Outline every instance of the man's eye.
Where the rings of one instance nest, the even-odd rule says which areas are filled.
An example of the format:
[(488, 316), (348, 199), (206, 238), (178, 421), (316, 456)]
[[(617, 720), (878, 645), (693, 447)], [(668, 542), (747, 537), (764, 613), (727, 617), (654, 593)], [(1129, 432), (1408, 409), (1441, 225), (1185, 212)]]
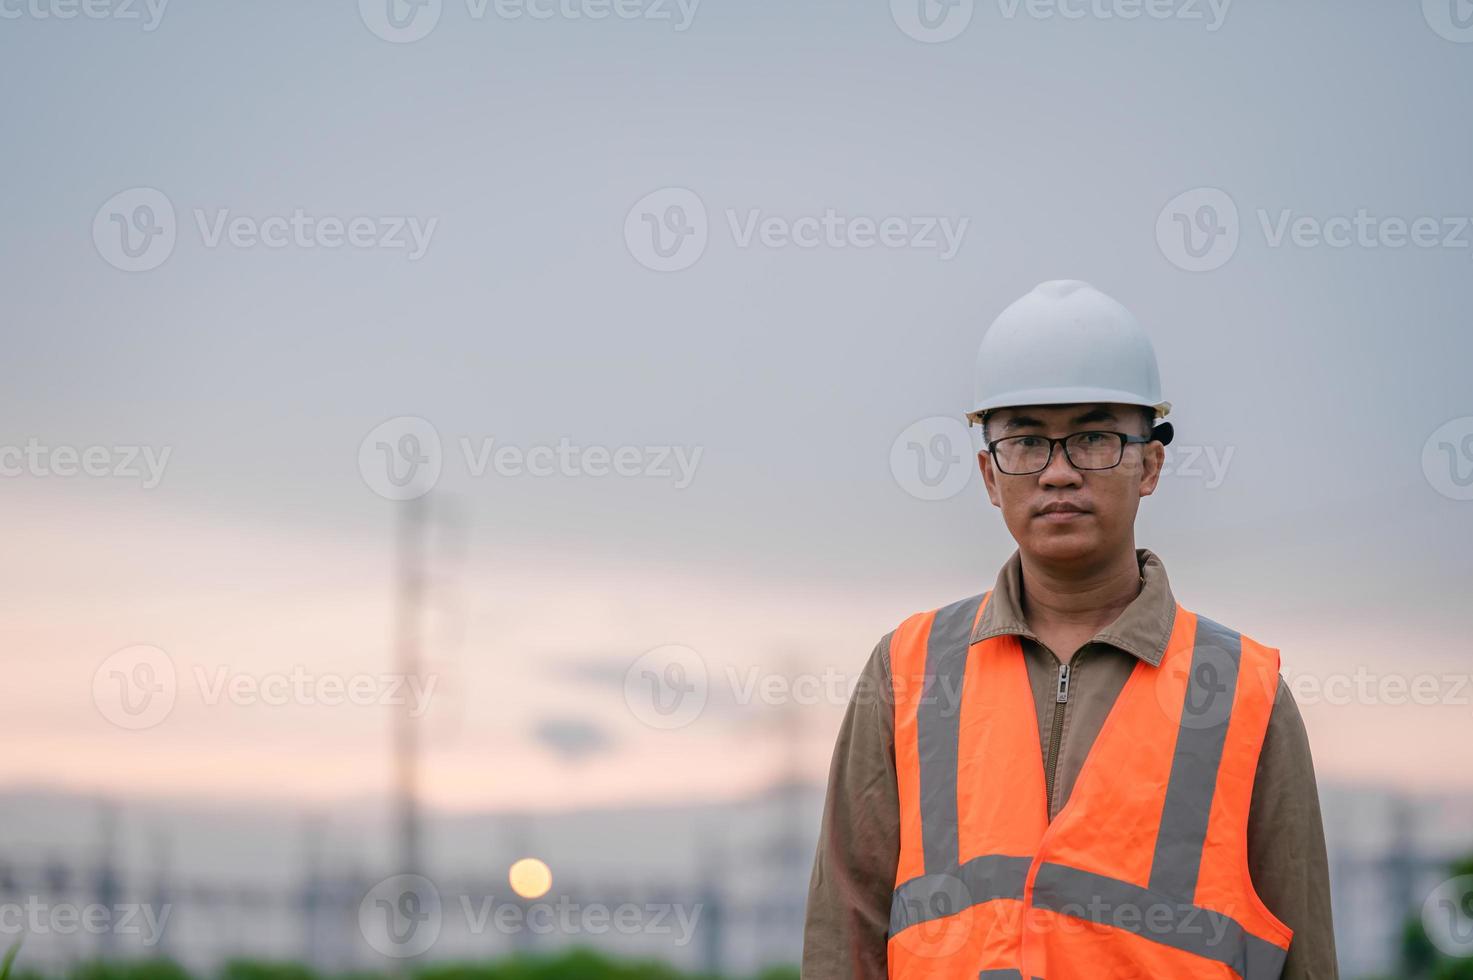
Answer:
[(1091, 432), (1082, 434), (1081, 441), (1086, 445), (1092, 446), (1099, 445), (1105, 442), (1106, 438), (1103, 433), (1095, 432)]
[(1039, 437), (1033, 436), (1023, 436), (1017, 438), (1017, 445), (1022, 448), (1035, 448), (1042, 444), (1043, 440)]

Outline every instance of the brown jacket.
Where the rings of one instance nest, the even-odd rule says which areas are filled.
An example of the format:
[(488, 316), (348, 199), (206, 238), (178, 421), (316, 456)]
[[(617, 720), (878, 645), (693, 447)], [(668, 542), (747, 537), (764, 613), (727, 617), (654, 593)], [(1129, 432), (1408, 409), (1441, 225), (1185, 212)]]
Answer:
[[(822, 826), (808, 896), (802, 967), (802, 980), (878, 980), (887, 976), (887, 937), (899, 850), (899, 811), (893, 741), (894, 714), (887, 633), (877, 645), (850, 700), (832, 760)], [(1257, 769), (1247, 830), (1251, 882), (1269, 909), (1295, 931), (1282, 980), (1334, 980), (1337, 976), (1326, 853), (1312, 759), (1306, 733), (1294, 699), (1281, 677)], [(1061, 720), (1050, 819), (1065, 805), (1092, 743), (1137, 660), (1159, 665), (1172, 630), (1176, 606), (1161, 560), (1147, 549), (1137, 549), (1143, 582), (1140, 593), (1112, 624), (1095, 634), (1071, 659), (1070, 697)], [(1057, 657), (1038, 640), (1021, 614), (1021, 557), (1016, 550), (1000, 572), (971, 641), (1001, 634), (1020, 635), (1034, 694), (1043, 758), (1047, 759), (1054, 722)]]

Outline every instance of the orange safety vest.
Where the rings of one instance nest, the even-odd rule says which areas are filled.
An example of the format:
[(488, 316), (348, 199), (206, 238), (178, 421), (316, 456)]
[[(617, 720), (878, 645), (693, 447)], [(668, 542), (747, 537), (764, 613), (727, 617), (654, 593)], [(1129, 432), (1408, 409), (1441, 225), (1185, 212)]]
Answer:
[(900, 848), (888, 939), (889, 974), (897, 980), (1091, 980), (1232, 978), (1274, 980), (1280, 977), (1293, 931), (1264, 906), (1250, 882), (1247, 860), (1247, 824), (1256, 766), (1278, 684), (1279, 652), (1180, 607), (1160, 666), (1137, 662), (1092, 747), (1066, 805), (1050, 823), (1035, 704), (1019, 639), (1007, 634), (970, 642), (988, 593), (908, 618), (893, 634), (890, 650), (895, 698), (895, 758), (900, 805)]

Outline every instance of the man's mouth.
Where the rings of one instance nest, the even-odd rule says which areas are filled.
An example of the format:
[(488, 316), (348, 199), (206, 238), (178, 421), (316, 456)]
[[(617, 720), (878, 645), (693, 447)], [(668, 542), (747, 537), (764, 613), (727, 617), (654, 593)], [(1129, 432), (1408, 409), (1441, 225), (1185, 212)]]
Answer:
[(1088, 511), (1073, 504), (1059, 503), (1052, 503), (1043, 507), (1037, 516), (1049, 522), (1065, 522), (1078, 519), (1088, 514)]

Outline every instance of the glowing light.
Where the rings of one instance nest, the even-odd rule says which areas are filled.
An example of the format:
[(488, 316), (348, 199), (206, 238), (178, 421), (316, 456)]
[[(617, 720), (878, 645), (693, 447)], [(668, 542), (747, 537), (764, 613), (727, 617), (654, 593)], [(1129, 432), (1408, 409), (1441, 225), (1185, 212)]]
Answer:
[(552, 883), (552, 874), (547, 864), (537, 858), (524, 858), (511, 865), (509, 872), (509, 883), (514, 892), (520, 897), (527, 899), (538, 899), (550, 890)]

